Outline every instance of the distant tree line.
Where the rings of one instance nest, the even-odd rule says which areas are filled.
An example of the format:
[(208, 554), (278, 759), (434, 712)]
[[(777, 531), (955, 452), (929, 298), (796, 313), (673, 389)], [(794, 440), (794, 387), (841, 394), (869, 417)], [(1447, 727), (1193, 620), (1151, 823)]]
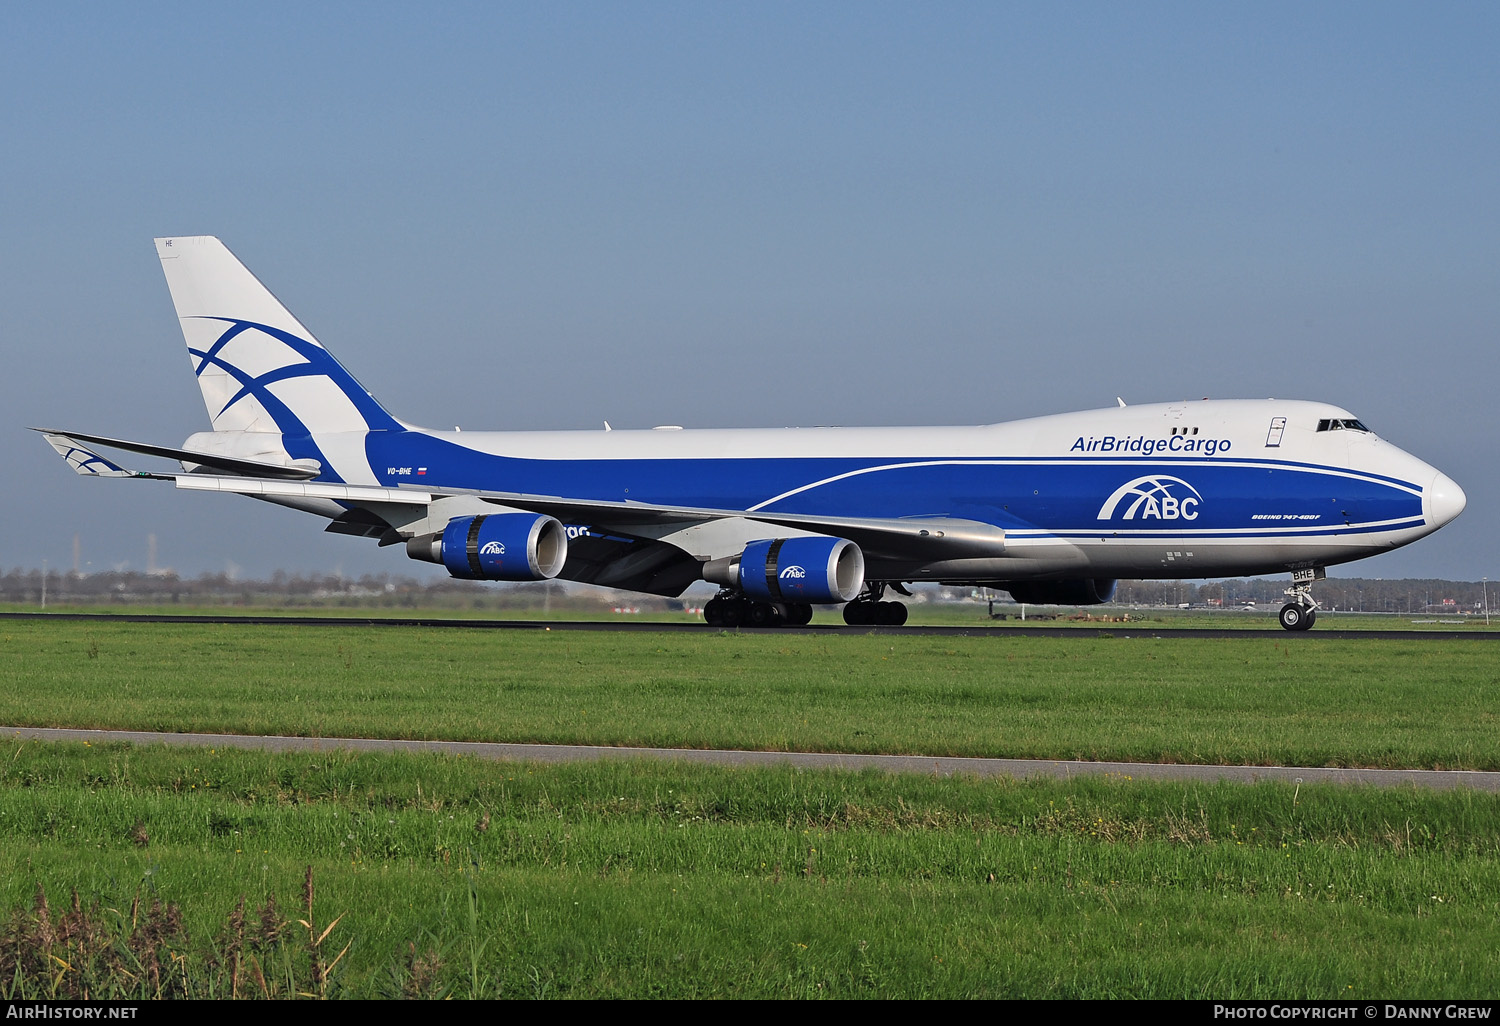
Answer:
[[(108, 572), (83, 575), (54, 570), (46, 573), (46, 604), (228, 605), (387, 608), (518, 608), (551, 605), (561, 608), (592, 608), (625, 602), (641, 608), (679, 608), (683, 602), (556, 583), (498, 585), (444, 578), (426, 580), (386, 574), (349, 577), (333, 574), (273, 574), (269, 580), (242, 580), (221, 573), (183, 579), (174, 573)], [(1484, 612), (1485, 583), (1424, 579), (1331, 578), (1316, 585), (1313, 592), (1323, 608), (1390, 613)], [(1179, 606), (1237, 608), (1252, 602), (1258, 607), (1282, 604), (1285, 578), (1217, 581), (1120, 581), (1115, 604), (1127, 606)], [(14, 568), (0, 577), (0, 603), (40, 607), (43, 597), (43, 572)], [(985, 596), (967, 588), (920, 589), (918, 595), (930, 601), (963, 601)], [(1004, 592), (989, 592), (998, 600), (1009, 599)], [(1500, 595), (1490, 594), (1490, 602), (1500, 602)]]
[[(1313, 593), (1322, 608), (1391, 613), (1483, 612), (1486, 588), (1483, 582), (1459, 582), (1436, 579), (1399, 579), (1333, 578), (1314, 584)], [(1233, 608), (1253, 602), (1258, 606), (1278, 606), (1286, 600), (1283, 593), (1290, 583), (1285, 578), (1202, 582), (1180, 581), (1121, 581), (1116, 598), (1120, 604), (1218, 606)], [(1490, 586), (1490, 600), (1493, 604), (1498, 597)]]

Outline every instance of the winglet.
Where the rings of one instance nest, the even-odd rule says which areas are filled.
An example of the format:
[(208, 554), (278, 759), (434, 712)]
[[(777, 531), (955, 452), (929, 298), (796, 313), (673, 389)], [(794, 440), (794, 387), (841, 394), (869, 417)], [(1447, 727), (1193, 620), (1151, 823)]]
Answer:
[(133, 477), (138, 475), (121, 467), (92, 451), (66, 435), (48, 432), (43, 432), (43, 436), (54, 449), (79, 475), (103, 477)]

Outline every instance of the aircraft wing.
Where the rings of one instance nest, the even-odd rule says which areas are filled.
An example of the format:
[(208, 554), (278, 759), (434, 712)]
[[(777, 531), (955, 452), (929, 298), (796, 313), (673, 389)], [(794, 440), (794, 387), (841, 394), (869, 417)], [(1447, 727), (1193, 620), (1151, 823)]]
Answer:
[(962, 558), (999, 556), (1005, 548), (1005, 532), (997, 526), (967, 519), (944, 517), (902, 518), (851, 518), (759, 511), (665, 506), (630, 502), (608, 502), (485, 491), (477, 494), (486, 501), (575, 521), (584, 520), (608, 530), (628, 531), (631, 525), (708, 522), (729, 517), (845, 538), (857, 544), (865, 551), (895, 558)]
[(763, 511), (669, 506), (634, 502), (617, 502), (483, 490), (369, 486), (263, 477), (223, 476), (208, 474), (150, 474), (126, 471), (73, 441), (78, 437), (46, 432), (47, 439), (80, 473), (104, 476), (134, 476), (173, 479), (180, 489), (234, 493), (263, 497), (299, 500), (323, 499), (359, 507), (423, 507), (442, 497), (466, 494), (492, 504), (550, 515), (573, 523), (584, 521), (602, 533), (641, 537), (640, 528), (679, 523), (685, 525), (732, 518), (846, 538), (869, 552), (896, 558), (957, 558), (997, 556), (1005, 549), (1005, 532), (992, 524), (952, 517), (890, 518), (835, 517)]
[(893, 557), (962, 558), (1000, 555), (1006, 545), (1003, 529), (977, 521), (945, 517), (907, 518), (854, 518), (576, 499), (497, 491), (373, 486), (176, 474), (178, 488), (238, 493), (272, 498), (323, 499), (363, 506), (425, 506), (440, 497), (470, 495), (492, 504), (554, 516), (569, 522), (586, 522), (601, 533), (641, 537), (640, 528), (680, 523), (684, 525), (733, 518), (847, 538), (869, 551)]
[[(496, 506), (548, 515), (573, 524), (586, 524), (590, 530), (571, 543), (567, 579), (674, 596), (698, 577), (701, 562), (666, 539), (674, 525), (688, 527), (731, 518), (766, 525), (768, 535), (778, 527), (849, 539), (868, 554), (894, 559), (928, 560), (999, 556), (1006, 549), (1003, 529), (979, 521), (939, 516), (908, 518), (863, 518), (591, 500), (498, 491), (347, 484), (300, 479), (303, 470), (94, 436), (43, 431), (47, 440), (81, 475), (172, 479), (179, 489), (250, 495), (307, 509), (343, 507), (347, 512), (331, 518), (330, 531), (379, 539), (382, 545), (397, 543), (409, 534), (397, 528), (421, 519), (435, 501), (463, 495)], [(229, 475), (208, 473), (151, 473), (128, 470), (94, 453), (82, 440), (100, 443), (230, 471)]]

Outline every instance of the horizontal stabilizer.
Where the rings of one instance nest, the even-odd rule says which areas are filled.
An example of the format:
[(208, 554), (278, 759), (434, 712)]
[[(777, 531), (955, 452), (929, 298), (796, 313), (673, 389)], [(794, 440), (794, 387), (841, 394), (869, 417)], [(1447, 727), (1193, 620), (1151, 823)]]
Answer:
[[(142, 476), (125, 471), (81, 446), (79, 442), (87, 442), (145, 455), (161, 457), (241, 476), (287, 480), (306, 480), (317, 476), (321, 470), (315, 466), (274, 464), (202, 452), (72, 432), (58, 432), (47, 429), (33, 428), (43, 434), (56, 450), (73, 464), (78, 473), (102, 476)], [(65, 450), (65, 445), (92, 458), (89, 469), (74, 461)], [(102, 469), (91, 469), (99, 465), (119, 473), (107, 473)]]
[(131, 477), (136, 475), (81, 445), (71, 437), (62, 434), (43, 431), (44, 437), (53, 448), (79, 475), (105, 477)]

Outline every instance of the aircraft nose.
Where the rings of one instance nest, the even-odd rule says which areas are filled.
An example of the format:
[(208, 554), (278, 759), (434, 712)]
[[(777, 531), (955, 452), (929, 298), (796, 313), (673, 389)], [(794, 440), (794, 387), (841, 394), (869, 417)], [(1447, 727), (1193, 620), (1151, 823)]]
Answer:
[(1467, 499), (1463, 490), (1455, 481), (1438, 471), (1426, 491), (1429, 520), (1434, 528), (1442, 527), (1462, 513), (1466, 506)]

